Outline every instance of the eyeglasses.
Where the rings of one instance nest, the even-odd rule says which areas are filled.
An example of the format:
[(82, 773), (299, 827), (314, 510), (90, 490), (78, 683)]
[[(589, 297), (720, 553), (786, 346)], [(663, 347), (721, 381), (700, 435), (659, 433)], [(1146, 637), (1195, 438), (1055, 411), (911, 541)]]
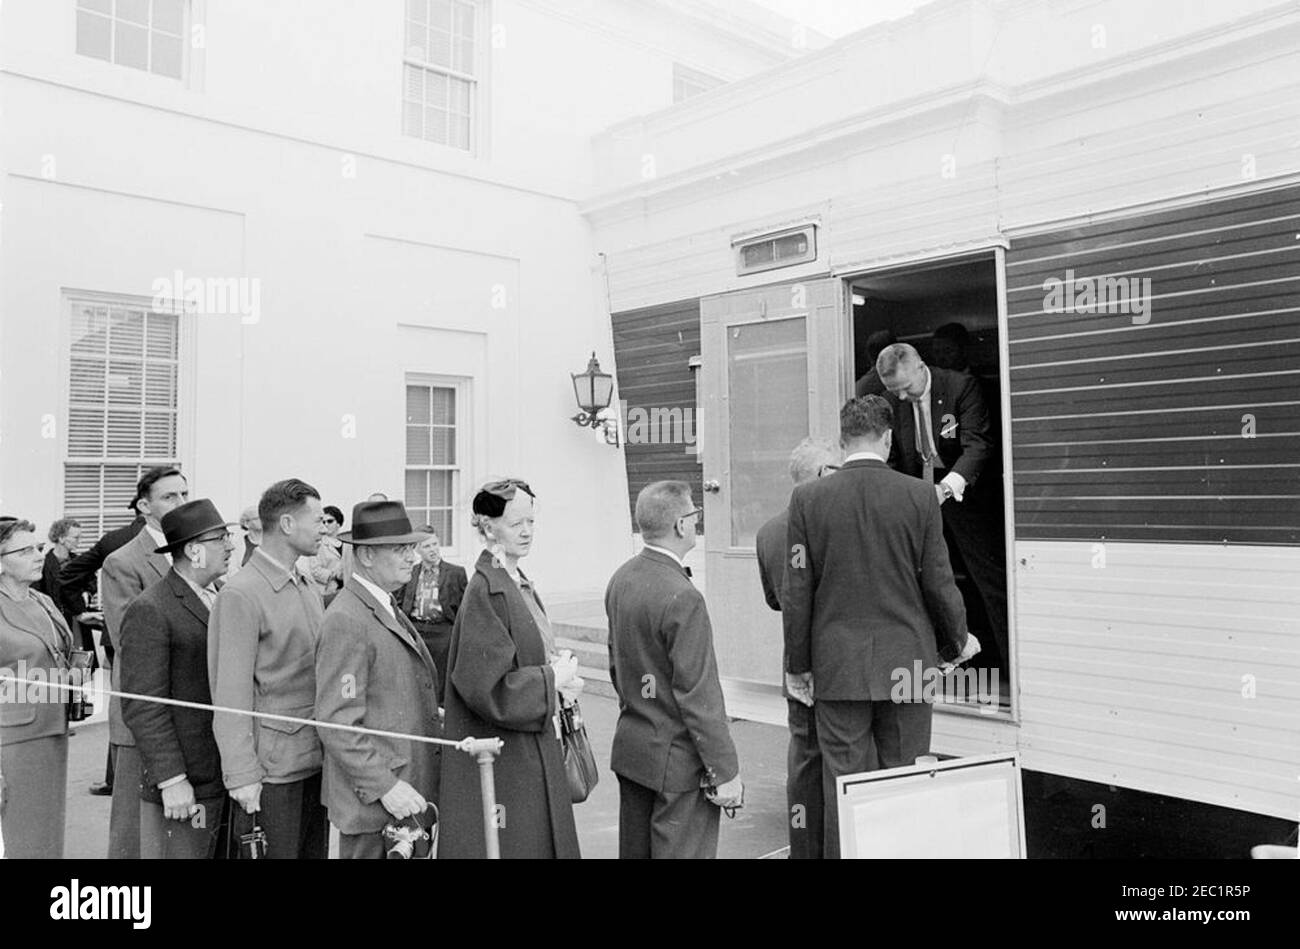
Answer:
[(220, 534), (216, 535), (202, 536), (194, 538), (190, 543), (201, 543), (224, 542), (231, 538), (232, 534), (228, 531), (224, 531)]
[(28, 553), (37, 549), (36, 545), (30, 545), (25, 547), (13, 549), (8, 551), (0, 551), (0, 556), (8, 556)]
[(825, 464), (819, 469), (818, 476), (820, 478), (830, 471), (836, 471), (841, 470), (841, 466), (836, 464)]
[(335, 519), (329, 516), (323, 517), (323, 523), (328, 524), (332, 524), (336, 523)]
[(704, 512), (703, 507), (698, 507), (679, 516), (679, 519), (683, 519), (691, 517)]

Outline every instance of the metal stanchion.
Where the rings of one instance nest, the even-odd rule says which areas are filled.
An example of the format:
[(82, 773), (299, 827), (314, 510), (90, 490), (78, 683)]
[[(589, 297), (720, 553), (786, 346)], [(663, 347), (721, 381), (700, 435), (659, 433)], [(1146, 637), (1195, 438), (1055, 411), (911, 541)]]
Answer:
[(494, 763), (504, 745), (500, 738), (482, 739), (466, 738), (459, 745), (460, 749), (474, 757), (479, 766), (479, 772), (483, 812), (486, 858), (491, 859), (500, 859), (498, 828), (497, 822), (494, 774)]

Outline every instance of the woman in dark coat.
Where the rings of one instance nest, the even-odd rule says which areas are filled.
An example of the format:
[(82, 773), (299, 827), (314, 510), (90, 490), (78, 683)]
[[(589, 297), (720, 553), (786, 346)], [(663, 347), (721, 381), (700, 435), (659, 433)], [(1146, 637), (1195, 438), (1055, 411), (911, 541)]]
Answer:
[[(582, 686), (574, 656), (558, 653), (541, 603), (517, 563), (531, 547), (533, 528), (533, 494), (526, 484), (513, 479), (486, 485), (473, 499), (474, 520), (488, 548), (478, 557), (453, 628), (448, 658), (444, 734), (447, 739), (500, 737), (505, 745), (494, 767), (501, 858), (576, 858), (580, 855), (569, 788), (564, 769), (557, 714), (560, 695), (574, 698)], [(486, 854), (478, 764), (464, 752), (444, 755), (440, 800), (439, 858), (483, 858)]]
[(8, 858), (62, 859), (64, 847), (68, 750), (67, 692), (43, 684), (66, 681), (72, 641), (66, 622), (51, 600), (31, 587), (41, 575), (42, 560), (32, 522), (16, 519), (0, 523), (0, 667), (10, 676), (25, 678), (42, 684), (0, 683), (0, 768), (5, 786), (0, 805), (0, 822)]

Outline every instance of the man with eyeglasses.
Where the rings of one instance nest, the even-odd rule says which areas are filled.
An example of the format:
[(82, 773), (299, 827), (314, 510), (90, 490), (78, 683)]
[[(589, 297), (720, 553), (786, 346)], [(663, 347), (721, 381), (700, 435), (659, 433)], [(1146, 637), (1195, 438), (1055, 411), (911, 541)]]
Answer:
[[(160, 523), (167, 542), (155, 552), (173, 556), (170, 571), (131, 602), (122, 619), (122, 684), (125, 692), (211, 705), (207, 668), (208, 619), (235, 545), (227, 524), (209, 499), (199, 499), (176, 508), (163, 517)], [(140, 799), (140, 856), (147, 859), (209, 859), (216, 855), (225, 799), (220, 759), (212, 728), (212, 712), (126, 698), (122, 704), (123, 719), (133, 734), (142, 764)]]
[[(823, 854), (823, 817), (822, 758), (818, 742), (815, 716), (811, 708), (793, 698), (787, 690), (786, 695), (790, 737), (787, 755), (787, 820), (791, 859), (820, 859)], [(780, 597), (787, 561), (788, 506), (760, 528), (755, 541), (760, 581), (769, 608), (779, 612), (782, 607)], [(842, 452), (830, 439), (810, 438), (803, 439), (790, 455), (789, 472), (796, 486), (837, 471)]]
[[(393, 593), (409, 580), (416, 560), (416, 544), (426, 539), (425, 533), (414, 531), (401, 501), (360, 502), (353, 509), (352, 530), (338, 536), (353, 549), (353, 572), (325, 615), (315, 662), (317, 687), (316, 710), (319, 721), (432, 738), (440, 736), (439, 691), (440, 672), (416, 629), (395, 604)], [(382, 830), (389, 824), (419, 818), (437, 795), (440, 775), (438, 746), (408, 739), (323, 729), (319, 732), (325, 750), (322, 794), (331, 821), (340, 831), (339, 856), (343, 859), (383, 859), (387, 849)]]
[(663, 480), (649, 485), (639, 493), (634, 511), (645, 548), (616, 571), (606, 590), (611, 681), (619, 697), (620, 712), (611, 755), (611, 768), (618, 776), (620, 789), (619, 858), (714, 858), (717, 854), (720, 808), (732, 815), (743, 802), (743, 787), (720, 684), (707, 606), (683, 559), (695, 545), (697, 517), (703, 510), (694, 506), (687, 483)]

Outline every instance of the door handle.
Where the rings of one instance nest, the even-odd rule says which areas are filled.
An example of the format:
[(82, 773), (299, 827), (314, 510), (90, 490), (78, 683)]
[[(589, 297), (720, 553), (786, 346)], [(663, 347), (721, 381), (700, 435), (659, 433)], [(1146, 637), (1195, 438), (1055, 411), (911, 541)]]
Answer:
[(710, 479), (703, 482), (703, 490), (708, 493), (719, 493), (721, 486), (719, 481), (715, 479)]

